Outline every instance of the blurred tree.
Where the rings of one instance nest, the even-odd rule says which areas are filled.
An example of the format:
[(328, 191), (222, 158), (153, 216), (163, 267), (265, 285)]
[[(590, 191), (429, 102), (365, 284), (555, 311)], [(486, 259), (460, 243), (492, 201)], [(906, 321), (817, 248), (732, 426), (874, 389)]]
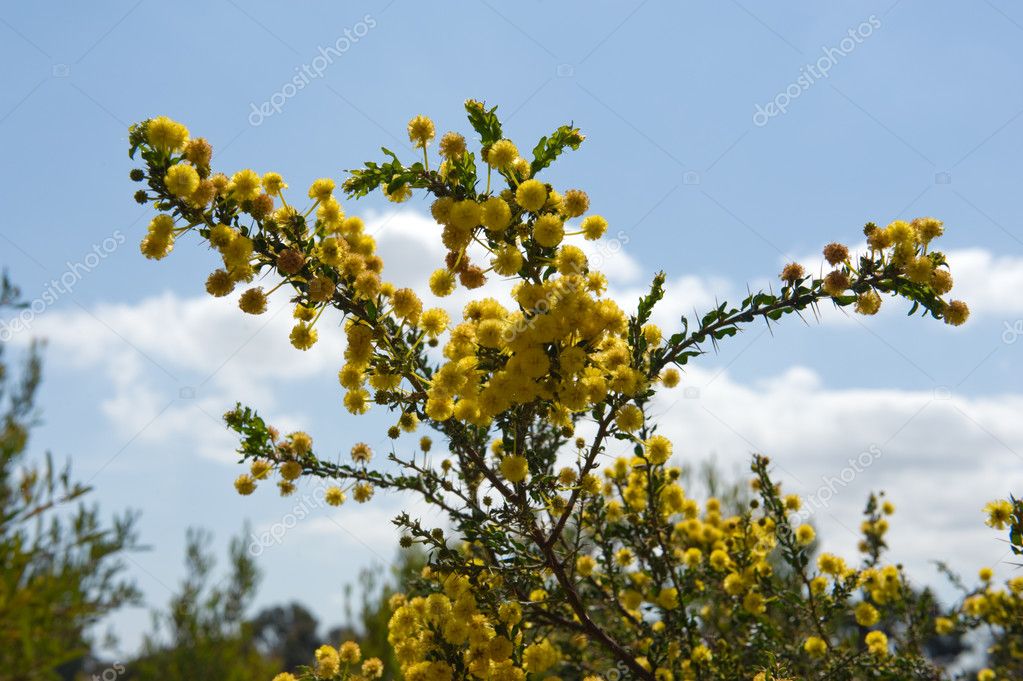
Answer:
[(260, 611), (252, 621), (252, 628), (256, 646), (261, 653), (286, 670), (312, 663), (312, 652), (321, 642), (318, 633), (318, 621), (305, 607), (298, 603), (291, 603), (290, 605), (269, 607)]
[(276, 661), (265, 658), (259, 653), (253, 624), (244, 618), (251, 605), (259, 579), (259, 573), (252, 558), (246, 550), (245, 532), (231, 542), (229, 552), (230, 564), (228, 577), (222, 585), (213, 580), (214, 558), (205, 548), (212, 541), (208, 532), (191, 528), (187, 537), (186, 562), (188, 573), (179, 592), (172, 597), (168, 611), (154, 613), (154, 631), (146, 635), (141, 658), (127, 664), (127, 677), (141, 680), (180, 681), (267, 681), (280, 669)]
[[(26, 459), (30, 430), (39, 422), (34, 400), (41, 378), (41, 363), (38, 344), (32, 343), (19, 376), (11, 376), (4, 356), (5, 346), (0, 342), (0, 679), (51, 679), (74, 673), (90, 647), (89, 629), (98, 619), (121, 605), (138, 599), (138, 591), (122, 577), (124, 552), (136, 548), (135, 515), (128, 513), (105, 525), (96, 506), (83, 502), (92, 488), (72, 479), (69, 464), (59, 468), (48, 453), (41, 462)], [(19, 293), (4, 274), (0, 283), (0, 310), (24, 309)]]

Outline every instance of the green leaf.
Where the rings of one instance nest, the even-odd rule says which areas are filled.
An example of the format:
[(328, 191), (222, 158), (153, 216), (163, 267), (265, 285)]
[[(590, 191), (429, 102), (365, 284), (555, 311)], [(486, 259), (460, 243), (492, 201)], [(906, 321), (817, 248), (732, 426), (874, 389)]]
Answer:
[(467, 100), (465, 106), (469, 122), (479, 135), (483, 147), (488, 146), (503, 138), (502, 127), (496, 114), (497, 106), (488, 109), (480, 102), (473, 100)]
[(531, 164), (531, 173), (534, 177), (538, 172), (548, 167), (566, 148), (577, 150), (585, 138), (574, 125), (562, 125), (549, 136), (543, 136), (533, 150), (533, 160)]

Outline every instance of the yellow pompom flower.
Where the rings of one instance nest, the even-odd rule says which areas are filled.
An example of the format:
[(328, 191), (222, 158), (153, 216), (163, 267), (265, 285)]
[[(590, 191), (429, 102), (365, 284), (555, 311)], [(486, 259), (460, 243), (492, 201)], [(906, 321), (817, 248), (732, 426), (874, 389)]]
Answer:
[(417, 325), (431, 338), (436, 338), (446, 330), (450, 320), (446, 311), (440, 308), (432, 308), (423, 312)]
[(228, 295), (233, 291), (235, 284), (228, 273), (222, 269), (217, 269), (208, 276), (206, 283), (206, 289), (209, 294), (215, 297), (222, 297)]
[(377, 679), (382, 677), (384, 669), (383, 662), (378, 658), (374, 657), (368, 659), (362, 664), (361, 669), (363, 676), (369, 679)]
[(321, 178), (314, 181), (311, 185), (308, 191), (308, 198), (322, 202), (327, 200), (332, 197), (333, 192), (335, 188), (335, 184), (333, 180), (329, 178)]
[(511, 217), (511, 212), (507, 203), (499, 197), (491, 197), (482, 205), (482, 210), (481, 221), (486, 229), (492, 232), (499, 232), (504, 230), (508, 227)]
[(589, 197), (584, 191), (576, 189), (572, 189), (565, 192), (562, 203), (562, 211), (567, 217), (572, 218), (582, 216), (589, 208)]
[(660, 378), (662, 385), (670, 389), (675, 387), (679, 384), (681, 376), (679, 371), (674, 368), (667, 368), (661, 373)]
[(996, 677), (996, 673), (990, 668), (984, 668), (979, 671), (977, 675), (977, 681), (995, 681)]
[(181, 198), (186, 198), (192, 195), (200, 185), (200, 179), (198, 173), (192, 165), (185, 163), (180, 163), (173, 166), (169, 169), (164, 177), (164, 183), (168, 191), (172, 194)]
[(251, 169), (244, 169), (235, 173), (231, 178), (230, 189), (233, 197), (239, 202), (255, 200), (261, 193), (262, 185), (260, 176)]
[(495, 251), (495, 256), (491, 261), (494, 271), (501, 276), (513, 276), (519, 272), (523, 264), (523, 258), (521, 253), (514, 245), (507, 245)]
[(510, 455), (504, 457), (500, 464), (500, 469), (504, 478), (513, 483), (518, 483), (525, 479), (529, 472), (527, 459), (520, 455)]
[(433, 294), (438, 297), (444, 297), (451, 294), (454, 290), (455, 286), (455, 277), (453, 273), (446, 269), (438, 269), (432, 273), (429, 279), (429, 286)]
[(410, 141), (418, 148), (425, 147), (435, 136), (435, 126), (431, 119), (422, 115), (417, 115), (408, 122), (407, 129)]
[(867, 602), (861, 602), (856, 607), (854, 611), (855, 621), (861, 626), (866, 627), (870, 627), (876, 624), (880, 617), (877, 609)]
[(318, 339), (318, 333), (311, 325), (305, 322), (300, 322), (293, 327), (289, 337), (291, 342), (294, 347), (300, 350), (307, 350), (313, 346)]
[(960, 326), (966, 322), (970, 313), (968, 306), (965, 302), (957, 300), (953, 300), (946, 305), (944, 311), (944, 318), (947, 323), (954, 326)]
[(608, 223), (604, 217), (597, 215), (591, 215), (583, 219), (581, 227), (584, 237), (588, 240), (596, 240), (602, 237), (608, 228)]
[(345, 502), (345, 494), (338, 486), (331, 486), (324, 492), (324, 499), (327, 504), (335, 507), (340, 506)]
[(992, 501), (985, 505), (984, 512), (987, 515), (986, 524), (990, 527), (997, 530), (1003, 530), (1012, 519), (1013, 509), (1013, 505), (1007, 500)]
[(491, 146), (486, 159), (489, 165), (499, 169), (505, 169), (512, 165), (519, 154), (517, 148), (510, 140), (503, 139), (496, 142)]
[(340, 668), (340, 659), (337, 650), (328, 645), (324, 645), (315, 650), (315, 658), (317, 663), (315, 672), (317, 677), (324, 678), (331, 678), (337, 675)]
[(643, 413), (639, 408), (632, 404), (628, 404), (620, 408), (617, 412), (615, 418), (616, 424), (620, 430), (627, 432), (634, 432), (640, 429), (643, 424)]
[(275, 172), (267, 172), (262, 177), (262, 185), (265, 192), (271, 195), (276, 195), (288, 186), (284, 181), (281, 175)]
[(854, 309), (857, 313), (870, 316), (876, 314), (881, 307), (882, 301), (878, 293), (872, 290), (863, 293), (858, 296), (854, 306)]
[(172, 120), (165, 116), (159, 116), (149, 121), (146, 127), (146, 136), (148, 141), (155, 149), (166, 152), (177, 152), (182, 150), (187, 142), (189, 133), (185, 126)]
[(955, 627), (953, 620), (945, 617), (939, 617), (935, 619), (935, 631), (940, 635), (946, 635), (952, 632)]
[(255, 315), (263, 314), (267, 308), (267, 297), (261, 287), (249, 289), (243, 292), (239, 299), (239, 307), (244, 312)]
[(256, 488), (256, 483), (252, 476), (248, 474), (242, 474), (236, 478), (234, 485), (238, 493), (246, 496), (252, 494)]
[(460, 157), (465, 153), (466, 149), (465, 139), (461, 134), (454, 132), (449, 132), (443, 135), (439, 143), (439, 150), (441, 155), (448, 159), (455, 159)]
[(795, 534), (797, 542), (801, 545), (806, 546), (813, 542), (816, 536), (813, 527), (807, 524), (803, 524), (796, 528)]
[(361, 659), (361, 650), (359, 644), (353, 641), (345, 641), (339, 648), (339, 658), (341, 662), (348, 664), (353, 664), (358, 663)]
[(672, 453), (672, 442), (667, 438), (660, 435), (655, 435), (646, 440), (645, 445), (645, 454), (648, 460), (655, 465), (659, 465), (665, 463), (670, 457)]
[(564, 237), (564, 225), (561, 219), (557, 216), (553, 214), (543, 214), (535, 221), (533, 231), (533, 237), (536, 242), (542, 246), (550, 248), (554, 247), (561, 243)]
[(819, 556), (817, 563), (818, 567), (823, 573), (836, 577), (840, 577), (844, 575), (847, 569), (845, 562), (842, 558), (829, 553), (824, 553)]
[(816, 636), (810, 636), (804, 641), (803, 648), (806, 653), (812, 657), (821, 657), (827, 652), (827, 643), (822, 639)]
[(868, 652), (877, 657), (882, 657), (888, 655), (888, 639), (885, 633), (878, 631), (870, 631), (865, 637), (865, 642), (868, 648)]
[(547, 190), (544, 184), (534, 179), (530, 179), (521, 183), (516, 190), (516, 202), (524, 209), (529, 211), (536, 212), (544, 206), (547, 200)]

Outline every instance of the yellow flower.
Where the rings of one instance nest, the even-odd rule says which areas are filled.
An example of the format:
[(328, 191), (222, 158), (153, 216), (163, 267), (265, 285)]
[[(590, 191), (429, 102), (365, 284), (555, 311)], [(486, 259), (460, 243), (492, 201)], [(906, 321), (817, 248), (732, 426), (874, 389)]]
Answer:
[(643, 424), (643, 412), (633, 404), (628, 404), (618, 409), (615, 418), (616, 425), (623, 431), (628, 432), (634, 432), (640, 429)]
[(521, 183), (516, 190), (516, 202), (524, 209), (530, 211), (535, 212), (544, 206), (547, 200), (547, 190), (544, 184), (534, 179), (530, 179)]
[(1006, 500), (997, 500), (988, 503), (983, 509), (987, 516), (986, 524), (993, 529), (1002, 530), (1005, 528), (1012, 518), (1013, 508), (1012, 504)]
[(235, 481), (234, 485), (238, 493), (246, 496), (252, 494), (256, 488), (255, 480), (248, 474), (241, 474)]
[(361, 651), (358, 643), (351, 641), (346, 641), (339, 647), (339, 655), (340, 661), (349, 664), (358, 663), (361, 659)]
[(695, 664), (700, 665), (708, 663), (712, 660), (713, 656), (712, 652), (704, 644), (699, 644), (693, 648), (690, 658)]
[(446, 330), (450, 320), (446, 311), (441, 308), (432, 308), (422, 313), (418, 323), (419, 327), (431, 338), (436, 338)]
[(583, 555), (579, 557), (576, 562), (576, 568), (578, 573), (582, 576), (586, 577), (591, 575), (596, 566), (596, 561), (590, 556)]
[(529, 472), (528, 463), (525, 457), (518, 455), (510, 455), (504, 457), (500, 464), (500, 469), (503, 476), (509, 481), (513, 483), (518, 483), (525, 479)]
[(831, 575), (835, 577), (842, 577), (846, 572), (847, 568), (844, 559), (829, 553), (823, 553), (818, 559), (818, 567), (823, 573)]
[(305, 322), (300, 322), (293, 327), (290, 336), (290, 341), (295, 348), (302, 350), (307, 350), (315, 344), (318, 338), (318, 333), (311, 325)]
[(491, 146), (486, 159), (489, 165), (499, 169), (504, 169), (512, 165), (519, 154), (517, 149), (511, 140), (503, 139), (496, 142)]
[(871, 654), (878, 657), (882, 657), (888, 655), (888, 638), (882, 631), (872, 631), (866, 634), (865, 640), (868, 650)]
[(311, 185), (308, 192), (308, 198), (322, 202), (326, 201), (331, 198), (336, 185), (333, 180), (329, 178), (321, 178), (314, 181)]
[(955, 626), (953, 620), (945, 617), (938, 617), (935, 621), (935, 631), (940, 635), (946, 635), (952, 632)]
[(661, 374), (660, 378), (662, 385), (670, 389), (675, 387), (679, 384), (681, 376), (679, 371), (674, 368), (666, 368)]
[(262, 185), (265, 192), (271, 195), (275, 195), (288, 186), (283, 180), (282, 176), (275, 172), (267, 172), (262, 177)]
[(243, 292), (239, 299), (239, 306), (242, 311), (249, 314), (258, 315), (264, 313), (267, 308), (267, 298), (261, 287), (249, 289)]
[(511, 217), (511, 212), (507, 203), (499, 197), (491, 197), (482, 205), (482, 211), (480, 220), (486, 229), (493, 232), (499, 232), (504, 230), (508, 227)]
[(796, 528), (795, 536), (798, 543), (804, 546), (808, 545), (814, 541), (816, 535), (813, 527), (807, 524), (803, 524)]
[(654, 435), (645, 442), (645, 453), (648, 460), (655, 465), (659, 465), (665, 463), (670, 457), (672, 453), (672, 442), (667, 438), (660, 435)]
[(821, 657), (827, 652), (827, 642), (816, 636), (810, 636), (804, 641), (803, 648), (806, 653), (812, 657)]
[(439, 150), (442, 156), (449, 159), (453, 159), (461, 157), (466, 150), (465, 138), (461, 134), (454, 132), (448, 132), (442, 136), (439, 145)]
[(233, 197), (239, 202), (246, 201), (250, 201), (256, 198), (260, 195), (262, 182), (260, 176), (251, 169), (245, 169), (235, 173), (232, 177), (230, 186)]
[(953, 300), (946, 305), (944, 311), (944, 318), (947, 323), (954, 326), (960, 326), (966, 322), (970, 313), (968, 306), (965, 302), (957, 300)]
[(561, 219), (557, 216), (553, 214), (543, 214), (535, 221), (533, 229), (533, 237), (536, 242), (544, 247), (551, 248), (560, 244), (564, 237), (564, 225)]
[(195, 192), (201, 182), (197, 171), (192, 165), (185, 163), (180, 163), (173, 166), (169, 169), (164, 177), (164, 183), (170, 193), (181, 198), (187, 198)]
[(992, 669), (988, 668), (984, 668), (978, 672), (977, 677), (977, 681), (995, 681), (996, 677), (996, 673)]
[(858, 624), (864, 627), (870, 627), (876, 624), (879, 619), (879, 613), (872, 605), (866, 602), (861, 602), (856, 607), (854, 611), (855, 618)]
[(343, 492), (339, 487), (331, 486), (325, 491), (324, 498), (327, 504), (334, 506), (341, 506), (345, 500), (345, 496)]
[(146, 127), (146, 135), (149, 142), (155, 149), (166, 152), (176, 152), (183, 149), (189, 134), (185, 126), (172, 120), (165, 116), (159, 116), (149, 121)]
[(606, 219), (598, 215), (586, 216), (582, 222), (581, 227), (584, 237), (588, 240), (596, 240), (603, 236), (607, 229), (608, 225)]
[(435, 127), (431, 119), (422, 115), (418, 115), (409, 121), (407, 128), (409, 137), (415, 147), (421, 148), (426, 146), (435, 136)]
[(337, 650), (328, 645), (324, 645), (315, 650), (315, 657), (317, 664), (315, 672), (317, 677), (324, 678), (332, 678), (338, 673), (340, 666), (340, 659)]
[(861, 294), (857, 298), (854, 309), (857, 313), (869, 316), (875, 314), (879, 311), (882, 301), (880, 297), (875, 291), (871, 290)]
[(429, 286), (433, 294), (438, 297), (444, 297), (451, 294), (455, 287), (455, 278), (453, 273), (446, 269), (438, 269), (432, 273), (429, 279)]

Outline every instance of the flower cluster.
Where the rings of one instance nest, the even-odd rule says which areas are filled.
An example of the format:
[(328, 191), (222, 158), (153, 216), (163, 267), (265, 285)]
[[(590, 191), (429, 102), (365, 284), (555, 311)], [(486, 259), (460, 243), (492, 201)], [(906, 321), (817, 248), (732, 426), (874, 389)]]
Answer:
[(328, 645), (322, 645), (314, 651), (315, 666), (299, 670), (298, 676), (287, 671), (274, 676), (273, 681), (293, 681), (318, 679), (322, 681), (372, 681), (383, 677), (384, 667), (380, 658), (370, 658), (363, 660), (360, 646), (354, 641), (344, 641), (338, 648)]
[[(251, 409), (240, 405), (224, 418), (241, 439), (240, 454), (251, 468), (235, 482), (242, 495), (275, 473), (281, 493), (289, 494), (302, 476), (329, 479), (328, 504), (368, 500), (375, 489), (410, 490), (447, 515), (448, 527), (430, 527), (404, 513), (398, 517), (403, 546), (422, 545), (429, 551), (429, 566), (392, 605), (390, 636), (404, 679), (419, 681), (591, 678), (614, 672), (657, 681), (728, 679), (934, 679), (939, 671), (929, 653), (936, 640), (956, 639), (984, 623), (1004, 633), (1004, 656), (993, 656), (992, 679), (1019, 672), (1018, 589), (985, 587), (944, 613), (929, 592), (912, 588), (899, 566), (883, 561), (892, 504), (875, 495), (867, 502), (858, 562), (816, 551), (816, 532), (798, 517), (800, 497), (781, 493), (763, 456), (753, 459), (753, 493), (702, 499), (685, 488), (686, 471), (673, 462), (673, 442), (658, 433), (649, 408), (654, 392), (679, 386), (685, 364), (752, 321), (772, 322), (828, 302), (872, 316), (887, 295), (955, 326), (967, 321), (967, 305), (946, 297), (953, 285), (943, 253), (932, 248), (944, 225), (934, 217), (866, 226), (866, 252), (856, 256), (836, 242), (823, 249), (830, 271), (816, 278), (794, 263), (781, 271), (782, 290), (753, 293), (736, 305), (723, 304), (666, 332), (650, 322), (653, 309), (664, 294), (662, 273), (628, 313), (606, 294), (608, 280), (588, 261), (584, 241), (601, 239), (609, 227), (580, 189), (558, 188), (542, 179), (546, 167), (585, 139), (573, 125), (560, 126), (523, 155), (504, 132), (495, 109), (469, 99), (465, 109), (479, 146), (455, 131), (441, 135), (433, 168), (429, 151), (438, 134), (431, 119), (418, 115), (408, 123), (409, 140), (422, 158), (406, 163), (387, 148), (385, 159), (352, 171), (340, 188), (352, 199), (379, 190), (392, 202), (404, 202), (419, 190), (432, 196), (431, 213), (446, 254), (422, 291), (397, 287), (385, 278), (383, 262), (362, 220), (343, 211), (330, 178), (313, 181), (302, 208), (287, 202), (283, 177), (273, 172), (212, 173), (210, 145), (162, 116), (132, 127), (130, 142), (146, 164), (131, 175), (148, 186), (136, 198), (158, 210), (141, 247), (146, 257), (163, 258), (181, 236), (192, 231), (218, 252), (223, 264), (206, 280), (209, 293), (221, 297), (246, 284), (237, 301), (244, 313), (263, 314), (269, 296), (284, 288), (294, 308), (293, 346), (305, 351), (317, 341), (317, 323), (328, 308), (341, 313), (346, 347), (338, 376), (346, 410), (360, 415), (376, 404), (395, 414), (388, 466), (371, 466), (371, 449), (357, 444), (346, 462), (321, 458), (307, 433), (280, 434)], [(313, 675), (335, 679), (343, 652), (320, 649)], [(458, 320), (439, 302), (460, 287), (470, 293)], [(440, 453), (427, 435), (410, 448), (406, 438), (425, 424), (443, 439)], [(512, 282), (510, 297), (494, 296), (486, 284), (493, 277)], [(272, 287), (250, 286), (257, 276), (270, 276)]]

